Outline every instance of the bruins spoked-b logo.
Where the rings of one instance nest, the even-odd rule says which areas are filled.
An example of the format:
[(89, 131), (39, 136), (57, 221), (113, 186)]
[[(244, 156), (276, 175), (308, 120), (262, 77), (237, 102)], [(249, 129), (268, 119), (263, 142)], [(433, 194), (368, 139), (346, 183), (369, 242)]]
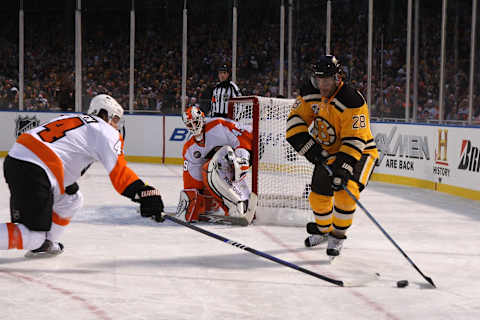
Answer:
[(310, 130), (310, 134), (320, 143), (326, 146), (330, 146), (334, 144), (336, 140), (336, 134), (335, 129), (327, 120), (322, 117), (316, 117), (314, 121), (313, 125)]
[(31, 117), (19, 115), (15, 120), (16, 124), (15, 133), (15, 137), (17, 138), (23, 133), (40, 125), (40, 121), (35, 115)]

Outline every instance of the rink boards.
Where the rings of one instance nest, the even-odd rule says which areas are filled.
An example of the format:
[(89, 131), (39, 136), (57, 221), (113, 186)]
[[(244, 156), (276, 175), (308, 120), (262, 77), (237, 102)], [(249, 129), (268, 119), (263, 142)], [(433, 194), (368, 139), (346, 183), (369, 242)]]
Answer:
[[(372, 179), (378, 181), (424, 188), (452, 194), (480, 201), (480, 185), (477, 183), (480, 177), (480, 128), (437, 125), (404, 124), (398, 123), (372, 123), (371, 125), (380, 154)], [(125, 153), (128, 161), (174, 164), (182, 164), (181, 152), (188, 133), (179, 116), (147, 115), (125, 115), (126, 136)], [(46, 112), (15, 112), (1, 112), (0, 123), (2, 130), (0, 137), (0, 156), (5, 156), (19, 133), (61, 114)]]

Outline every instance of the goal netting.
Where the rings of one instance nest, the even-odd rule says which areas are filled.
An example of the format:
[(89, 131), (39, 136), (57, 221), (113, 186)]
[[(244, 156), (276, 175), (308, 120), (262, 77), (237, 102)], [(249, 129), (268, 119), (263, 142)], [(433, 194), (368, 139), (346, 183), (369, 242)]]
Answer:
[(304, 226), (308, 221), (312, 221), (312, 214), (308, 200), (313, 167), (305, 158), (299, 155), (285, 139), (287, 117), (295, 100), (254, 96), (232, 98), (229, 102), (229, 114), (230, 118), (243, 124), (252, 126), (254, 139), (253, 150), (253, 163), (250, 178), (252, 191), (258, 194), (257, 223)]

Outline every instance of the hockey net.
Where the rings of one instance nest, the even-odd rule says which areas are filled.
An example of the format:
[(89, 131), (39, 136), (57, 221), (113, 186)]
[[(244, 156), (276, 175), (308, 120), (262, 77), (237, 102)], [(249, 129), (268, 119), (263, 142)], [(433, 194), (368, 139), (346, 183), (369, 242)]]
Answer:
[(254, 143), (252, 147), (253, 155), (253, 163), (250, 176), (251, 188), (258, 196), (257, 223), (304, 226), (307, 222), (313, 220), (308, 198), (313, 170), (313, 165), (295, 151), (286, 140), (285, 136), (287, 119), (295, 100), (254, 96), (247, 96), (229, 99), (229, 117), (243, 124), (252, 126)]

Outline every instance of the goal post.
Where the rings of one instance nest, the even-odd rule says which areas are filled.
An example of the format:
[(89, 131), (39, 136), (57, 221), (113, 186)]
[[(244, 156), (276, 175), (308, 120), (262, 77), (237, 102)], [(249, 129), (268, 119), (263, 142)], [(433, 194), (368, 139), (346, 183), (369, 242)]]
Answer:
[(308, 200), (308, 196), (310, 192), (310, 184), (314, 166), (296, 152), (286, 140), (286, 122), (291, 109), (295, 101), (294, 99), (286, 99), (255, 96), (231, 98), (228, 105), (229, 118), (234, 120), (244, 125), (252, 126), (253, 141), (252, 150), (252, 168), (249, 177), (252, 191), (258, 194), (257, 220), (261, 223), (304, 226), (308, 221), (312, 221), (312, 214)]

